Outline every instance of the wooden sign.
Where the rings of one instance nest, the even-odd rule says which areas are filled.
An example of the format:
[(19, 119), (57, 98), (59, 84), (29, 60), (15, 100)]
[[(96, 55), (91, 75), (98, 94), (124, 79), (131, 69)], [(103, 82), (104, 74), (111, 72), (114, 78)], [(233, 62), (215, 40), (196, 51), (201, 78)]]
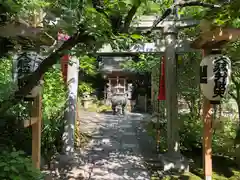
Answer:
[[(20, 53), (15, 55), (13, 58), (13, 79), (16, 83), (19, 89), (24, 86), (27, 82), (26, 83), (25, 77), (26, 77), (35, 71), (44, 58), (44, 57), (38, 54), (37, 52), (33, 51), (24, 51)], [(34, 87), (28, 94), (24, 99), (33, 101), (34, 98), (37, 97), (42, 88), (42, 80), (40, 80), (37, 86)]]

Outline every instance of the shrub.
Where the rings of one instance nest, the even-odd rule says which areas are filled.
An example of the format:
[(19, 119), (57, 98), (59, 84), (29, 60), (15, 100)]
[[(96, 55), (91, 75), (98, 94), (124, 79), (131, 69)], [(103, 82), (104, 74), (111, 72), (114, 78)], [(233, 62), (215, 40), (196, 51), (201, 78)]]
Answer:
[(55, 154), (61, 151), (62, 145), (62, 137), (64, 130), (64, 110), (61, 110), (58, 115), (54, 115), (54, 116), (44, 119), (44, 123), (42, 131), (41, 147), (41, 151), (42, 155), (48, 166), (49, 167), (50, 167), (50, 163), (52, 159)]
[(24, 152), (22, 151), (17, 151), (14, 149), (10, 152), (5, 150), (0, 152), (0, 179), (3, 180), (43, 180), (44, 177), (43, 176), (39, 170), (35, 169), (32, 165), (31, 159), (25, 156)]
[[(200, 150), (202, 146), (203, 124), (202, 120), (200, 118), (189, 113), (190, 114), (180, 114), (179, 117), (178, 121), (180, 121), (181, 125), (180, 132), (179, 132), (181, 148), (182, 151), (189, 151), (196, 152), (196, 150)], [(236, 135), (236, 122), (230, 118), (224, 117), (222, 117), (221, 120), (223, 123), (223, 127), (222, 127), (218, 129), (214, 129), (212, 144), (213, 153), (216, 154), (220, 154), (224, 156), (232, 156), (234, 152), (234, 139)], [(160, 135), (161, 141), (160, 146), (161, 144), (160, 150), (166, 149), (167, 129), (167, 123), (163, 121), (161, 121)], [(150, 136), (152, 136), (155, 140), (156, 136), (156, 130), (157, 124), (154, 122), (149, 122), (146, 127), (147, 130)]]
[(92, 88), (92, 84), (91, 83), (81, 82), (80, 83), (78, 88), (79, 88), (78, 92), (79, 90), (79, 96), (80, 96), (84, 93), (86, 92), (90, 94), (93, 93), (94, 89)]

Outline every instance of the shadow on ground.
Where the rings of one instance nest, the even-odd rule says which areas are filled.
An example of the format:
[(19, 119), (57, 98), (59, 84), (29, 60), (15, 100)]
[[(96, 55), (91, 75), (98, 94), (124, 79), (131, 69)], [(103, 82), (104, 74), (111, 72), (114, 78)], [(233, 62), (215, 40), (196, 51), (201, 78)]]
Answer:
[[(157, 157), (155, 140), (149, 136), (145, 129), (141, 114), (133, 113), (124, 117), (125, 116), (112, 115), (111, 111), (102, 113), (94, 118), (93, 122), (96, 122), (99, 129), (92, 134), (92, 139), (86, 148), (82, 151), (77, 151), (73, 161), (66, 158), (60, 158), (52, 164), (51, 179), (68, 180), (80, 180), (84, 179), (95, 180), (152, 180), (164, 179), (173, 180), (198, 180), (203, 179), (201, 150), (199, 150), (200, 154), (193, 152), (182, 152), (187, 157), (193, 159), (194, 163), (190, 167), (191, 174), (175, 174), (172, 172), (167, 172), (167, 174), (159, 174), (158, 172), (162, 169)], [(219, 180), (232, 179), (237, 179), (232, 170), (236, 168), (234, 161), (225, 157), (213, 156), (213, 169), (215, 173), (214, 177)], [(153, 161), (154, 165), (151, 164)]]
[(53, 164), (51, 173), (52, 179), (70, 180), (72, 179), (107, 180), (146, 180), (150, 179), (148, 172), (144, 164), (140, 149), (139, 148), (139, 138), (136, 133), (141, 122), (142, 116), (141, 114), (131, 114), (124, 116), (114, 115), (110, 112), (111, 113), (105, 113), (99, 116), (100, 118), (104, 119), (99, 125), (99, 129), (92, 135), (92, 139), (86, 148), (81, 152), (76, 153), (74, 160), (64, 159), (64, 157), (59, 158)]

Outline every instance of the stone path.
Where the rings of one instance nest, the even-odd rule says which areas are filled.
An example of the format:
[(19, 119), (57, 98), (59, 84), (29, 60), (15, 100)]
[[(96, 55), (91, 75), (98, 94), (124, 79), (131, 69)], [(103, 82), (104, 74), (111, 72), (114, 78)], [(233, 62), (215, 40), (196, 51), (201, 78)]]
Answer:
[[(143, 156), (150, 155), (155, 146), (152, 146), (152, 142), (149, 142), (149, 138), (141, 127), (141, 123), (146, 115), (134, 113), (130, 113), (124, 116), (121, 116), (109, 114), (85, 112), (79, 112), (81, 119), (81, 123), (80, 127), (82, 132), (88, 133), (92, 135), (92, 139), (85, 149), (80, 152), (77, 152), (73, 162), (67, 162), (64, 160), (58, 160), (51, 174), (55, 173), (55, 178), (51, 179), (72, 180), (80, 180), (84, 179), (89, 180), (150, 180), (150, 175), (145, 165)], [(72, 164), (67, 167), (61, 164)]]
[(139, 145), (139, 139), (137, 135), (138, 126), (142, 119), (143, 119), (143, 115), (139, 114), (129, 114), (125, 116), (114, 116), (110, 114), (99, 114), (97, 118), (101, 120), (99, 124), (100, 128), (93, 134), (93, 138), (89, 144), (86, 148), (82, 153), (84, 164), (81, 168), (84, 172), (84, 179), (95, 180), (146, 180), (150, 179), (148, 172), (144, 164)]

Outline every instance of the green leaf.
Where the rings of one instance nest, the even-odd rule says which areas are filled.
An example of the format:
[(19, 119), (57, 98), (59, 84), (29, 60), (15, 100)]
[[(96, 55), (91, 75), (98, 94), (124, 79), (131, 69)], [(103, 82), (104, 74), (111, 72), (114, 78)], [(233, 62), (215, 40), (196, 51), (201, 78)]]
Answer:
[(142, 38), (142, 36), (137, 34), (133, 34), (132, 33), (131, 38), (136, 39), (137, 39), (137, 40)]
[(7, 172), (11, 169), (7, 166), (5, 166), (3, 170), (6, 172)]
[(7, 165), (8, 164), (4, 162), (0, 162), (0, 167), (3, 167)]

